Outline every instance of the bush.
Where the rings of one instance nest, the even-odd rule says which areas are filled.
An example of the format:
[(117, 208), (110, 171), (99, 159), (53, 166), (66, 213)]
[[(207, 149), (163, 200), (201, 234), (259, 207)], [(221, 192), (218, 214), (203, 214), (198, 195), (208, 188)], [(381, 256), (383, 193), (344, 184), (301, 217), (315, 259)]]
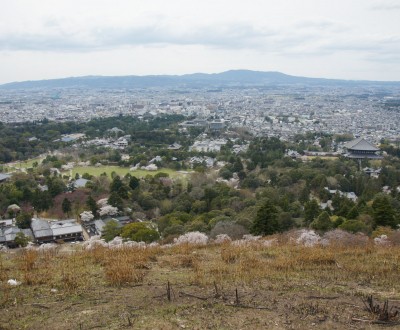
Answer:
[(319, 215), (318, 218), (313, 221), (310, 226), (314, 229), (317, 230), (325, 232), (333, 228), (334, 225), (330, 219), (329, 214), (325, 211)]
[(388, 237), (388, 238), (392, 245), (400, 246), (400, 231), (394, 231), (396, 232), (392, 232)]
[(133, 241), (150, 243), (159, 239), (159, 235), (157, 231), (151, 228), (149, 224), (147, 223), (140, 222), (138, 223), (133, 223), (125, 225), (122, 229), (121, 236), (125, 239), (131, 240)]
[(383, 235), (390, 236), (390, 235), (393, 231), (394, 230), (390, 227), (386, 226), (379, 226), (372, 232), (371, 236), (372, 238), (381, 237)]
[(166, 228), (163, 232), (163, 237), (165, 237), (173, 235), (180, 235), (184, 233), (184, 228), (182, 225), (178, 224), (174, 224), (169, 227)]
[(21, 232), (16, 233), (15, 242), (18, 246), (22, 247), (26, 247), (28, 244), (30, 240), (28, 236)]
[(180, 236), (176, 239), (175, 238), (174, 243), (178, 245), (183, 244), (203, 245), (206, 245), (208, 241), (208, 237), (204, 234), (199, 232), (190, 232)]
[(107, 222), (103, 228), (102, 232), (102, 236), (103, 236), (106, 242), (108, 242), (115, 238), (115, 237), (120, 235), (121, 231), (121, 228), (119, 223), (115, 220), (109, 220), (111, 221)]
[(359, 232), (368, 233), (368, 232), (370, 228), (362, 222), (358, 220), (346, 220), (343, 224), (338, 227), (340, 229), (345, 230), (349, 232), (355, 233)]
[(16, 217), (16, 224), (18, 228), (25, 229), (30, 228), (32, 217), (29, 213), (23, 212)]
[(219, 171), (220, 178), (221, 177), (226, 180), (229, 180), (233, 176), (232, 172), (229, 169), (223, 168)]
[(330, 245), (336, 245), (348, 247), (362, 246), (366, 246), (369, 241), (368, 237), (362, 234), (353, 234), (349, 232), (340, 229), (336, 229), (325, 233), (320, 243), (325, 246)]
[(241, 239), (244, 235), (248, 234), (248, 231), (242, 226), (234, 222), (226, 221), (219, 221), (214, 227), (211, 231), (210, 233), (210, 237), (214, 239), (215, 238), (220, 235), (227, 235), (232, 239)]
[(303, 245), (307, 247), (312, 247), (319, 244), (320, 242), (320, 236), (317, 234), (312, 230), (304, 230), (300, 231), (300, 234), (296, 240), (296, 243), (300, 245)]

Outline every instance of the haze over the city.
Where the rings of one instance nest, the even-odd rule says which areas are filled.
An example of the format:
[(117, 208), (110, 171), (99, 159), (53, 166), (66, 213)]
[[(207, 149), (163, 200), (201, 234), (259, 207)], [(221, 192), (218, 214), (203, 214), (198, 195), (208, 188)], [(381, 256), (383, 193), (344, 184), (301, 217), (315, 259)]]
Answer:
[(248, 1), (226, 0), (212, 1), (152, 0), (146, 1), (130, 0), (40, 1), (16, 0), (3, 2), (0, 14), (0, 84), (14, 81), (48, 79), (73, 76), (96, 75), (124, 75), (179, 74), (198, 72), (210, 73), (233, 69), (246, 69), (266, 71), (280, 71), (288, 74), (312, 77), (370, 80), (400, 80), (400, 3), (392, 0), (356, 0), (352, 1), (338, 0), (333, 2), (314, 0)]

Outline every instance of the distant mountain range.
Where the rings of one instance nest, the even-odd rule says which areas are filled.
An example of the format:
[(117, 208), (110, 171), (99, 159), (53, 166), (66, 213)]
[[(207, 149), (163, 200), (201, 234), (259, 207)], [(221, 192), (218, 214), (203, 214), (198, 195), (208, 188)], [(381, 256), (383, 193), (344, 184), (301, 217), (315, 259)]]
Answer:
[(290, 85), (307, 86), (331, 86), (354, 87), (359, 86), (394, 87), (400, 87), (400, 81), (394, 82), (372, 81), (342, 80), (334, 79), (312, 78), (293, 76), (278, 72), (267, 72), (244, 70), (232, 70), (221, 73), (211, 74), (198, 73), (182, 75), (159, 75), (137, 76), (90, 76), (45, 80), (16, 82), (0, 85), (0, 89), (38, 89), (61, 88), (82, 88), (105, 89), (119, 89), (159, 87), (184, 88), (201, 88), (260, 86), (286, 86)]

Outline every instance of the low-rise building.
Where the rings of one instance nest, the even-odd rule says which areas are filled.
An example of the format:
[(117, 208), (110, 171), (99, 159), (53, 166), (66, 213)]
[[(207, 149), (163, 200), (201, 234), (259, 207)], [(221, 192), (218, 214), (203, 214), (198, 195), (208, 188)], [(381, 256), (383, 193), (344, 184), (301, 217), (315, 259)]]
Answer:
[(33, 234), (31, 230), (32, 229), (21, 229), (15, 226), (3, 226), (5, 227), (0, 227), (0, 244), (4, 245), (10, 248), (17, 247), (18, 247), (18, 245), (15, 241), (16, 238), (18, 233), (22, 233), (23, 234), (30, 239), (33, 240)]
[(52, 222), (50, 224), (50, 228), (52, 231), (53, 236), (53, 240), (57, 241), (58, 240), (68, 241), (75, 240), (82, 240), (83, 231), (81, 225), (77, 223), (74, 219), (69, 219), (71, 220), (64, 220)]
[(11, 175), (2, 173), (0, 173), (0, 183), (3, 182), (4, 182), (10, 179), (11, 177)]
[(64, 220), (56, 220), (50, 221), (42, 219), (32, 219), (31, 227), (32, 229), (33, 235), (37, 243), (47, 243), (61, 240), (68, 241), (83, 240), (83, 230), (81, 225), (77, 223), (74, 219)]

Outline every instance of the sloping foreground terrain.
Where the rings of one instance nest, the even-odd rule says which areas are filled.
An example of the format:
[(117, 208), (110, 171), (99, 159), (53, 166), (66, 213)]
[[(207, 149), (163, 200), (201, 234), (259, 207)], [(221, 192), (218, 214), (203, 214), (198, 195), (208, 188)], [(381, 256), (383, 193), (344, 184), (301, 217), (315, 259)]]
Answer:
[[(400, 308), (400, 247), (377, 246), (366, 240), (310, 247), (300, 246), (281, 238), (276, 241), (244, 241), (198, 246), (186, 244), (165, 247), (155, 246), (131, 246), (107, 247), (97, 244), (8, 251), (0, 254), (0, 329), (217, 329), (377, 329), (383, 326), (400, 327), (398, 312)], [(8, 279), (15, 279), (20, 285), (8, 285)]]

